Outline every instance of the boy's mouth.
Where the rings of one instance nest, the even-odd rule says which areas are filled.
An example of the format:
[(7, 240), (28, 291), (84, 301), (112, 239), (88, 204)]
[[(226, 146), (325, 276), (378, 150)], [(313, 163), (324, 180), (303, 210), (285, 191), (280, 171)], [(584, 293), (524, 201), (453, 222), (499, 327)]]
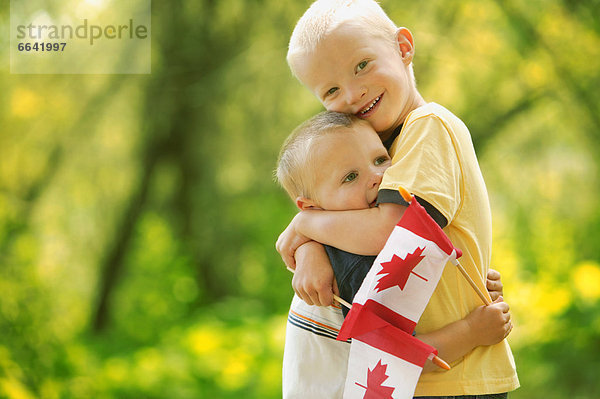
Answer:
[(361, 117), (361, 118), (369, 116), (375, 108), (376, 108), (384, 94), (380, 94), (382, 95), (377, 96), (374, 100), (365, 107), (356, 113), (356, 116)]

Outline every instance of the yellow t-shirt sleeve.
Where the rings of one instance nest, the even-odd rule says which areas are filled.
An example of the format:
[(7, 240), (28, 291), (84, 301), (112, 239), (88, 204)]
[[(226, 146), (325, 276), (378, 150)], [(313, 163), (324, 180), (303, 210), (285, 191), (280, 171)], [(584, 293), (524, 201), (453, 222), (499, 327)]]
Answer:
[(402, 131), (390, 149), (392, 157), (392, 165), (385, 172), (380, 189), (397, 190), (400, 185), (413, 194), (423, 198), (437, 209), (450, 223), (458, 212), (462, 203), (463, 185), (463, 177), (460, 160), (457, 155), (456, 143), (449, 128), (439, 116), (428, 114), (406, 122)]

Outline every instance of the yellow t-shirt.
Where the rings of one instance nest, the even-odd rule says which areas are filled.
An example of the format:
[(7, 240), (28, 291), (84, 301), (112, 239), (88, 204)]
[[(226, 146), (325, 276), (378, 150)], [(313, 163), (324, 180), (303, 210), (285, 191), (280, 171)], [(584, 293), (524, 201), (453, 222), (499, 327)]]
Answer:
[[(469, 131), (462, 121), (445, 108), (435, 103), (430, 103), (411, 112), (405, 121), (400, 133), (391, 146), (392, 165), (385, 173), (380, 189), (397, 190), (399, 185), (433, 205), (449, 221), (444, 231), (455, 246), (463, 251), (460, 262), (483, 292), (487, 293), (484, 281), (489, 267), (492, 241), (491, 226), (491, 212), (486, 188), (475, 153)], [(450, 365), (452, 369), (448, 371), (438, 371), (422, 374), (414, 396), (470, 395), (499, 393), (511, 391), (519, 387), (514, 360), (508, 342), (504, 341), (492, 346), (477, 347), (463, 358)], [(463, 318), (483, 303), (455, 266), (447, 263), (439, 283), (416, 328), (417, 333), (428, 333)]]

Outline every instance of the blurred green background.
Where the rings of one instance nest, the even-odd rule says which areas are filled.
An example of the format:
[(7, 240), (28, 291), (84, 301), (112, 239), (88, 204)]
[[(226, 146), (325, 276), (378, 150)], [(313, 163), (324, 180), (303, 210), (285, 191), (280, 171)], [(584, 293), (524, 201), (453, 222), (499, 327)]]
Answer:
[[(285, 62), (287, 38), (310, 1), (189, 0), (152, 3), (152, 75), (9, 75), (9, 2), (1, 2), (0, 160), (0, 398), (278, 398), (286, 313), (292, 294), (289, 276), (273, 244), (296, 210), (271, 177), (280, 144), (293, 127), (322, 107), (291, 75)], [(511, 305), (516, 327), (510, 337), (522, 386), (511, 398), (600, 398), (600, 181), (600, 4), (597, 0), (415, 1), (381, 1), (394, 21), (413, 30), (416, 42), (415, 71), (420, 89), (426, 100), (439, 102), (455, 112), (470, 127), (490, 194), (494, 220), (493, 266), (502, 272), (506, 299)], [(118, 16), (120, 4), (113, 0), (109, 5)]]

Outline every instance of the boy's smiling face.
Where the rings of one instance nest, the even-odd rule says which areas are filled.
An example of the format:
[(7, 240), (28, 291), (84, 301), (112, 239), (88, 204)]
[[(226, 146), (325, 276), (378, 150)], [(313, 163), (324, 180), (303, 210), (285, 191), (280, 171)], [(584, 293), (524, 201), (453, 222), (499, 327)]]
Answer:
[(417, 91), (409, 68), (414, 52), (413, 40), (409, 30), (402, 28), (398, 30), (396, 44), (366, 32), (355, 24), (346, 23), (341, 25), (328, 34), (316, 47), (314, 52), (306, 53), (294, 62), (294, 68), (297, 76), (317, 97), (328, 110), (353, 114), (370, 122), (384, 141), (398, 125), (402, 124), (408, 113), (424, 102)]
[(318, 208), (328, 210), (349, 210), (364, 209), (375, 206), (378, 191), (384, 171), (391, 165), (390, 157), (375, 131), (367, 123), (359, 122), (350, 128), (341, 128), (322, 137), (314, 144), (314, 150), (311, 156), (314, 160), (312, 167), (314, 186), (314, 198), (310, 199), (302, 198), (297, 198), (297, 204), (300, 209)]

